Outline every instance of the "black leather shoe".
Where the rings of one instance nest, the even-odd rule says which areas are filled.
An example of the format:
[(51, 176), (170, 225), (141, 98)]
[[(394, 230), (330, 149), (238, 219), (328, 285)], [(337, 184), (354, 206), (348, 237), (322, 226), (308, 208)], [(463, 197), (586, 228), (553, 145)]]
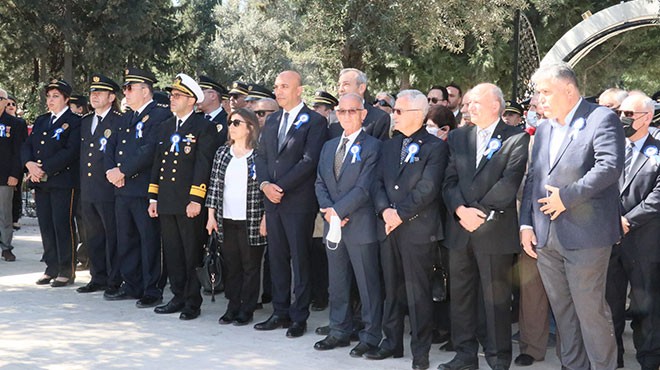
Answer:
[(439, 348), (442, 350), (448, 352), (453, 352), (454, 350), (453, 344), (451, 340), (450, 338), (450, 340)]
[(154, 312), (158, 314), (168, 314), (175, 313), (180, 311), (184, 308), (185, 304), (183, 303), (175, 303), (171, 301), (170, 300), (167, 304), (155, 307)]
[(2, 258), (6, 261), (8, 262), (12, 262), (16, 260), (16, 256), (13, 254), (11, 250), (3, 250), (1, 254)]
[(328, 303), (326, 302), (313, 302), (310, 306), (311, 311), (315, 311), (317, 312), (325, 310), (328, 306)]
[(236, 319), (238, 315), (237, 314), (233, 312), (227, 311), (218, 321), (220, 325), (227, 325), (233, 323)]
[(258, 323), (254, 325), (254, 329), (262, 331), (267, 331), (276, 329), (281, 328), (287, 328), (291, 325), (291, 321), (289, 318), (277, 316), (272, 314), (269, 319), (263, 322)]
[(306, 321), (303, 321), (299, 322), (292, 322), (285, 335), (289, 338), (294, 338), (301, 337), (306, 331), (307, 326), (306, 325)]
[(53, 278), (47, 275), (43, 275), (41, 278), (36, 281), (36, 284), (39, 285), (45, 285), (50, 284)]
[[(51, 282), (51, 287), (62, 287), (74, 284), (75, 278), (67, 278), (59, 277), (57, 278)], [(62, 280), (65, 279), (67, 280)]]
[(179, 317), (180, 320), (191, 320), (195, 319), (200, 316), (202, 310), (198, 309), (184, 309), (181, 313)]
[(396, 353), (393, 351), (381, 348), (376, 348), (366, 352), (363, 356), (364, 358), (374, 360), (382, 360), (391, 357), (395, 358), (399, 358), (403, 357), (403, 353)]
[(358, 358), (363, 357), (364, 354), (369, 351), (378, 349), (376, 348), (378, 347), (367, 344), (368, 343), (359, 342), (349, 353), (350, 357)]
[(478, 370), (478, 362), (476, 359), (473, 361), (467, 361), (456, 357), (449, 362), (439, 365), (438, 368), (440, 370)]
[(437, 330), (433, 330), (432, 343), (435, 344), (439, 344), (449, 341), (451, 336), (449, 332), (445, 331), (441, 332)]
[(120, 288), (115, 291), (107, 290), (104, 294), (104, 299), (111, 301), (128, 300), (133, 298), (126, 293), (124, 289)]
[(334, 349), (338, 347), (346, 347), (350, 345), (350, 340), (342, 340), (337, 338), (333, 336), (328, 336), (322, 340), (315, 343), (313, 348), (320, 351), (330, 350)]
[(330, 332), (329, 324), (325, 326), (318, 327), (314, 330), (317, 335), (328, 336)]
[(249, 324), (253, 319), (253, 314), (251, 313), (239, 312), (239, 313), (236, 317), (233, 323), (234, 326), (243, 326)]
[(154, 307), (162, 303), (162, 297), (146, 296), (144, 296), (136, 302), (136, 306), (139, 308), (147, 308)]
[(77, 293), (89, 293), (104, 290), (108, 287), (104, 285), (99, 284), (92, 282), (89, 283), (76, 289)]
[(412, 364), (412, 369), (417, 370), (425, 370), (429, 368), (429, 360), (427, 356), (426, 358), (416, 359), (414, 357)]
[(514, 363), (518, 366), (531, 366), (535, 361), (535, 360), (531, 355), (525, 354), (521, 354), (515, 358)]
[(272, 302), (272, 298), (271, 295), (267, 294), (262, 294), (261, 299), (261, 303), (263, 304), (267, 304)]

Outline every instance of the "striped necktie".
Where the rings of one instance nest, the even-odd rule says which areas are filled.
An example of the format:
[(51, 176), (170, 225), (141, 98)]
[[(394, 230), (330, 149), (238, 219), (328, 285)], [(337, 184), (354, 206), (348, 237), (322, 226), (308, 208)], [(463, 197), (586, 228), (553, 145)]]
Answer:
[(632, 163), (634, 145), (633, 143), (629, 143), (626, 147), (625, 155), (624, 170), (624, 179), (627, 179), (629, 175), (631, 169)]

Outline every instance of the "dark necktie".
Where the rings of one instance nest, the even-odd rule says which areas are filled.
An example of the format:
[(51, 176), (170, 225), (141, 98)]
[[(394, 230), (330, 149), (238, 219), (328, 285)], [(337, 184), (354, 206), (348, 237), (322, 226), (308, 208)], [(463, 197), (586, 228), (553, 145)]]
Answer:
[(183, 120), (179, 119), (177, 120), (176, 131), (178, 131), (179, 130), (183, 123)]
[(51, 118), (49, 123), (49, 127), (53, 125), (54, 121), (56, 120), (56, 116), (55, 115), (51, 115)]
[(211, 115), (207, 114), (206, 116), (205, 114), (205, 119), (209, 120), (210, 122), (212, 120), (211, 117), (212, 119)]
[(344, 159), (346, 152), (346, 146), (349, 140), (348, 138), (343, 138), (338, 150), (335, 155), (334, 162), (334, 171), (336, 180), (339, 176)]
[(627, 179), (629, 175), (631, 169), (633, 154), (634, 143), (630, 143), (630, 144), (626, 146), (625, 156), (624, 169), (624, 179), (628, 180)]
[(138, 122), (140, 113), (136, 111), (135, 110), (133, 117), (133, 123), (137, 123)]
[(96, 122), (93, 122), (92, 125), (91, 131), (92, 135), (94, 134), (96, 129), (101, 122), (102, 121), (102, 117), (99, 115), (97, 115), (96, 118), (97, 118)]
[(279, 129), (278, 136), (278, 149), (281, 150), (285, 140), (288, 123), (289, 113), (285, 111), (284, 116), (283, 122), (281, 125)]
[(400, 164), (401, 166), (404, 162), (408, 154), (408, 145), (412, 142), (412, 138), (408, 137), (407, 137), (403, 139), (401, 151), (400, 156)]

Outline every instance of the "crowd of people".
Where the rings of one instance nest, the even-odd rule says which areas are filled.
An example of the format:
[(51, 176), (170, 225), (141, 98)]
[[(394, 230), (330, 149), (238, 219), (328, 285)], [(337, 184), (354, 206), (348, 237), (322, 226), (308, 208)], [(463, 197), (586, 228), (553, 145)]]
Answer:
[[(77, 293), (102, 292), (107, 301), (135, 300), (137, 308), (153, 308), (156, 314), (178, 314), (181, 321), (199, 318), (204, 291), (197, 274), (211, 237), (220, 244), (223, 289), (228, 302), (218, 324), (242, 326), (252, 323), (255, 309), (272, 302), (272, 316), (253, 326), (258, 332), (284, 328), (289, 339), (305, 335), (310, 310), (328, 310), (329, 324), (314, 330), (325, 337), (313, 346), (323, 352), (356, 343), (349, 356), (377, 360), (404, 357), (404, 319), (409, 316), (412, 369), (428, 369), (432, 342), (457, 353), (452, 360), (437, 367), (444, 370), (477, 370), (480, 345), (491, 369), (527, 366), (544, 359), (549, 342), (557, 341), (556, 353), (565, 369), (614, 369), (623, 366), (623, 330), (630, 318), (637, 360), (643, 370), (658, 370), (660, 363), (660, 169), (660, 132), (652, 126), (656, 103), (642, 92), (607, 89), (593, 102), (581, 96), (577, 78), (568, 64), (542, 65), (532, 77), (536, 92), (527, 102), (506, 101), (499, 86), (483, 82), (464, 92), (459, 85), (434, 86), (425, 93), (411, 88), (392, 95), (382, 91), (369, 100), (367, 74), (350, 67), (339, 72), (337, 94), (317, 90), (309, 107), (303, 100), (303, 78), (295, 71), (282, 71), (271, 88), (237, 81), (226, 87), (209, 76), (192, 77), (181, 73), (161, 92), (153, 88), (158, 82), (152, 71), (127, 68), (122, 85), (99, 73), (91, 75), (88, 97), (74, 94), (68, 82), (55, 78), (44, 87), (48, 112), (36, 118), (29, 132), (25, 121), (16, 116), (16, 100), (0, 90), (0, 244), (5, 261), (15, 261), (11, 243), (17, 205), (14, 199), (23, 180), (33, 189), (46, 269), (35, 284), (61, 287), (74, 284), (79, 244), (85, 246), (91, 278)], [(163, 304), (163, 291), (168, 283), (174, 297)], [(519, 342), (520, 354), (513, 360), (513, 337)], [(512, 322), (518, 321), (520, 333), (512, 333)]]

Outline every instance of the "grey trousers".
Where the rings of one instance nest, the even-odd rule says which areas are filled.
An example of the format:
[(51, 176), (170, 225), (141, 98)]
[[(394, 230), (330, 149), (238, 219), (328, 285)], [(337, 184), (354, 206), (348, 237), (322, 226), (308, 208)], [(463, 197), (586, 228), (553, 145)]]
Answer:
[(551, 227), (548, 243), (544, 248), (538, 249), (538, 267), (550, 304), (555, 315), (560, 342), (560, 356), (563, 369), (572, 370), (614, 370), (617, 366), (617, 352), (611, 311), (605, 299), (606, 276), (611, 250), (611, 246), (601, 248), (569, 250), (558, 243), (553, 227)]
[(12, 224), (13, 220), (12, 211), (13, 194), (16, 188), (8, 186), (0, 186), (0, 248), (3, 250), (10, 250), (14, 248), (11, 244), (13, 236), (13, 230)]

